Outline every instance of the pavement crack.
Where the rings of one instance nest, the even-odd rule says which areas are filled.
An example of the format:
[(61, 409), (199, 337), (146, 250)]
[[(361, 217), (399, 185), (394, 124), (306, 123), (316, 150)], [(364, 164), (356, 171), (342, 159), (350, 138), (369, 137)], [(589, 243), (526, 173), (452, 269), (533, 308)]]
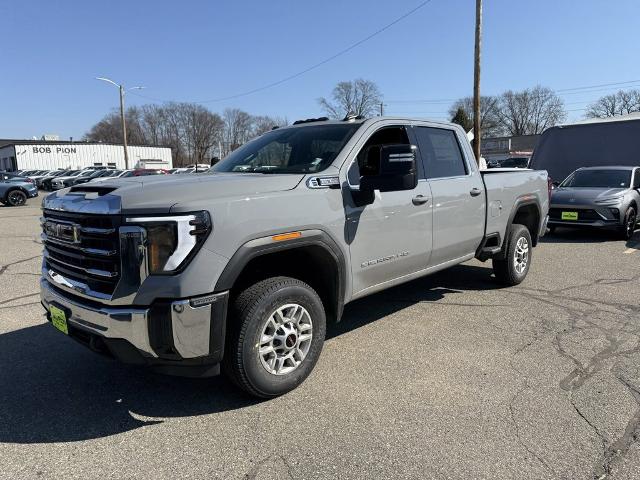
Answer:
[(255, 480), (265, 467), (271, 463), (277, 464), (279, 459), (281, 461), (286, 471), (286, 475), (292, 480), (294, 479), (292, 468), (290, 464), (282, 454), (275, 455), (271, 455), (263, 458), (257, 463), (245, 474), (244, 479), (247, 480)]
[(21, 299), (28, 298), (33, 296), (40, 295), (40, 294), (41, 293), (37, 292), (35, 293), (27, 294), (0, 301), (0, 305), (4, 305)]
[(18, 260), (14, 262), (4, 265), (0, 266), (0, 275), (2, 275), (6, 272), (8, 268), (16, 265), (22, 263), (30, 261), (39, 258), (43, 257), (42, 256), (41, 254), (35, 256), (24, 259)]
[(617, 378), (627, 389), (634, 399), (639, 408), (637, 409), (635, 413), (628, 421), (622, 436), (605, 448), (603, 459), (602, 468), (596, 471), (596, 479), (601, 480), (607, 478), (612, 474), (614, 465), (624, 458), (633, 444), (640, 440), (640, 391), (627, 380), (619, 376)]

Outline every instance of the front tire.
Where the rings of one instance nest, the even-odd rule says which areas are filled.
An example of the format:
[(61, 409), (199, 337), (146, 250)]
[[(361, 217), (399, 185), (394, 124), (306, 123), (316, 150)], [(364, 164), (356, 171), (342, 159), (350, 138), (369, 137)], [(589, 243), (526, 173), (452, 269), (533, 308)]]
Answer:
[(525, 226), (518, 224), (512, 224), (507, 242), (505, 258), (495, 258), (492, 260), (494, 273), (497, 280), (501, 283), (508, 286), (512, 286), (520, 284), (526, 277), (531, 263), (532, 255), (532, 244), (530, 232)]
[(624, 240), (629, 240), (632, 238), (636, 228), (637, 220), (637, 214), (635, 208), (631, 206), (627, 210), (625, 217), (624, 223), (620, 230), (620, 237)]
[(233, 305), (230, 320), (233, 326), (229, 333), (223, 366), (225, 373), (237, 386), (254, 396), (264, 398), (272, 398), (288, 392), (300, 385), (312, 371), (321, 353), (326, 331), (326, 317), (321, 299), (309, 285), (297, 279), (286, 277), (274, 277), (259, 282), (247, 288), (236, 299)]
[(20, 190), (12, 190), (7, 193), (6, 199), (6, 203), (10, 206), (21, 206), (26, 204), (27, 198), (26, 194)]

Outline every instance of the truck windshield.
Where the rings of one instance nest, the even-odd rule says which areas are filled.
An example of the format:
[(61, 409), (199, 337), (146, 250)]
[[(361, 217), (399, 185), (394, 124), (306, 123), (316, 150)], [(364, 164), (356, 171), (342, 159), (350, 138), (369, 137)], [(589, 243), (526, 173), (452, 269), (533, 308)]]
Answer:
[(579, 170), (575, 172), (564, 181), (560, 186), (571, 188), (629, 188), (631, 177), (631, 172), (626, 170), (598, 169), (596, 170)]
[(322, 171), (330, 165), (361, 124), (345, 123), (343, 124), (329, 124), (308, 126), (271, 131), (251, 141), (230, 154), (229, 156), (212, 168), (213, 172), (286, 173), (312, 173)]

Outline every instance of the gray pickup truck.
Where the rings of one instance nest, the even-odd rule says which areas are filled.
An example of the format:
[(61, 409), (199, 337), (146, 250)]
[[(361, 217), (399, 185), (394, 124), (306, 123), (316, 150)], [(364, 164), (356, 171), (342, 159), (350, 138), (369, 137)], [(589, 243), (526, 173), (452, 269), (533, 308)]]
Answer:
[(550, 186), (545, 171), (495, 169), (480, 173), (464, 130), (453, 124), (384, 117), (366, 119), (350, 117), (342, 121), (310, 119), (270, 131), (234, 151), (208, 174), (130, 178), (77, 186), (51, 194), (43, 200), (42, 235), (44, 246), (41, 285), (42, 303), (53, 326), (94, 350), (133, 364), (147, 365), (164, 373), (195, 376), (214, 376), (222, 370), (240, 387), (256, 397), (274, 397), (295, 388), (309, 375), (321, 353), (327, 323), (340, 321), (345, 303), (475, 258), (492, 261), (496, 279), (509, 286), (523, 281), (532, 262), (532, 249), (546, 230)]

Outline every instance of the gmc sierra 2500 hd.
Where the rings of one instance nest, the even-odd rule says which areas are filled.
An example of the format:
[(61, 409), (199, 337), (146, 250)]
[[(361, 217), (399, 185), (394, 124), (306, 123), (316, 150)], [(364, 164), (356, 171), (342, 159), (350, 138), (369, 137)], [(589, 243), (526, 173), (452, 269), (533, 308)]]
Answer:
[(274, 397), (295, 388), (310, 374), (321, 352), (327, 323), (339, 321), (346, 302), (472, 259), (492, 260), (496, 278), (508, 286), (522, 282), (531, 266), (532, 249), (546, 230), (549, 194), (546, 171), (518, 170), (479, 171), (464, 130), (453, 124), (383, 117), (368, 119), (349, 117), (342, 121), (311, 119), (265, 133), (227, 156), (210, 174), (129, 178), (73, 187), (49, 195), (43, 200), (42, 235), (44, 246), (41, 285), (41, 301), (53, 326), (94, 350), (130, 363), (147, 365), (165, 373), (198, 376), (217, 375), (221, 369), (240, 387), (256, 397)]

